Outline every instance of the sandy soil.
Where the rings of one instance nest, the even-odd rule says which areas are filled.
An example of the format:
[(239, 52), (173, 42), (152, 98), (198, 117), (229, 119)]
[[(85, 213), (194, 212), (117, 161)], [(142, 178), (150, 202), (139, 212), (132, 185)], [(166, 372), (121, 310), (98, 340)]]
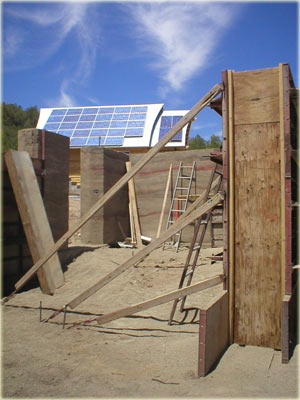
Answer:
[[(54, 296), (43, 295), (38, 287), (19, 293), (2, 308), (2, 398), (92, 398), (129, 398), (244, 397), (271, 397), (298, 398), (298, 359), (296, 350), (289, 364), (281, 364), (281, 353), (272, 349), (233, 345), (229, 347), (214, 370), (204, 378), (197, 378), (198, 350), (198, 321), (191, 322), (193, 315), (189, 316), (183, 324), (167, 325), (172, 303), (168, 303), (100, 326), (93, 322), (70, 328), (73, 322), (85, 320), (168, 292), (177, 288), (187, 254), (187, 247), (179, 251), (157, 249), (136, 267), (132, 267), (77, 307), (67, 313), (65, 330), (62, 328), (63, 314), (59, 315), (48, 322), (40, 322), (39, 306), (42, 301), (42, 319), (49, 317), (54, 310), (63, 306), (138, 251), (131, 249), (114, 249), (103, 246), (85, 252), (68, 265), (65, 274), (65, 285), (57, 290)], [(211, 263), (211, 255), (217, 253), (220, 249), (204, 249), (199, 257), (193, 283), (222, 273), (222, 263)], [(208, 307), (221, 292), (222, 284), (187, 297), (187, 307)], [(81, 237), (77, 235), (70, 243), (78, 245)], [(180, 312), (174, 317), (179, 323), (183, 316)]]

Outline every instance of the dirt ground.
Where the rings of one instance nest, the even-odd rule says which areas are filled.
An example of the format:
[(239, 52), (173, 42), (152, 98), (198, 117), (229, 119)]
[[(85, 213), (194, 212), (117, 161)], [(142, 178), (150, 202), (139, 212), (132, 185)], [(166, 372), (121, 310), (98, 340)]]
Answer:
[[(42, 301), (42, 319), (49, 317), (55, 309), (60, 308), (134, 254), (136, 249), (112, 248), (102, 246), (85, 252), (68, 264), (65, 273), (65, 285), (57, 290), (53, 296), (43, 295), (38, 287), (19, 293), (2, 308), (2, 398), (13, 398), (185, 398), (189, 397), (202, 398), (252, 398), (281, 397), (286, 399), (298, 397), (298, 345), (289, 364), (281, 364), (281, 352), (266, 348), (232, 345), (226, 351), (213, 371), (203, 378), (197, 378), (199, 326), (190, 316), (181, 324), (168, 325), (172, 302), (99, 326), (94, 321), (70, 328), (73, 322), (86, 320), (102, 314), (161, 295), (177, 288), (187, 254), (187, 248), (183, 247), (177, 254), (174, 249), (163, 250), (159, 248), (137, 266), (130, 268), (98, 292), (67, 313), (65, 330), (62, 326), (63, 313), (48, 322), (40, 322), (39, 306)], [(221, 249), (204, 249), (198, 260), (193, 283), (222, 273), (222, 262), (211, 263), (211, 256)], [(222, 291), (222, 284), (189, 296), (187, 302), (188, 307), (208, 307)], [(81, 242), (78, 235), (70, 241), (70, 245), (77, 245)], [(175, 318), (179, 323), (184, 315), (176, 312)]]

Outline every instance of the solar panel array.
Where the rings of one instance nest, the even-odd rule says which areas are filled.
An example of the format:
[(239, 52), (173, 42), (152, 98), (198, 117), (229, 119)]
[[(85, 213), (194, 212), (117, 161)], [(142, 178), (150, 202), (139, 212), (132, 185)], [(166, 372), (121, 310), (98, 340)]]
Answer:
[(145, 124), (148, 108), (147, 106), (104, 106), (100, 107), (68, 108), (53, 109), (44, 127), (44, 129), (66, 136), (70, 138), (70, 146), (102, 145), (111, 146), (122, 146), (124, 138), (137, 137), (142, 137), (144, 133)]
[[(183, 117), (181, 116), (162, 116), (161, 118), (161, 122), (159, 134), (159, 140)], [(180, 130), (171, 140), (171, 142), (177, 142), (182, 140), (182, 130)]]

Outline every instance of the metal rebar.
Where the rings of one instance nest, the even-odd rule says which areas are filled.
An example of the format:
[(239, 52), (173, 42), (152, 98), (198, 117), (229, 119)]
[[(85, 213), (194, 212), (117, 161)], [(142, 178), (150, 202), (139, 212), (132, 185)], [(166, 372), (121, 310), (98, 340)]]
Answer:
[(41, 323), (42, 320), (42, 301), (40, 301), (39, 312), (39, 319)]
[(63, 330), (65, 326), (66, 316), (67, 305), (64, 306), (64, 310), (63, 325)]

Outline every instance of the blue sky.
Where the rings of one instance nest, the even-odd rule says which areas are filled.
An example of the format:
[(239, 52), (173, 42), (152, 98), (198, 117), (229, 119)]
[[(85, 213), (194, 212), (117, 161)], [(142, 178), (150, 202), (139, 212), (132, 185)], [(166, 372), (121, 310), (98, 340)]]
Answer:
[[(165, 103), (165, 109), (189, 109), (212, 87), (221, 81), (221, 70), (232, 69), (237, 71), (264, 68), (276, 66), (281, 62), (289, 62), (296, 85), (298, 87), (298, 2), (169, 2), (70, 2), (8, 2), (2, 2), (2, 100), (8, 103), (15, 103), (25, 108), (35, 105), (39, 108), (45, 107), (150, 103)], [(192, 125), (191, 136), (198, 134), (208, 139), (212, 134), (221, 134), (221, 118), (212, 110), (204, 109)]]

